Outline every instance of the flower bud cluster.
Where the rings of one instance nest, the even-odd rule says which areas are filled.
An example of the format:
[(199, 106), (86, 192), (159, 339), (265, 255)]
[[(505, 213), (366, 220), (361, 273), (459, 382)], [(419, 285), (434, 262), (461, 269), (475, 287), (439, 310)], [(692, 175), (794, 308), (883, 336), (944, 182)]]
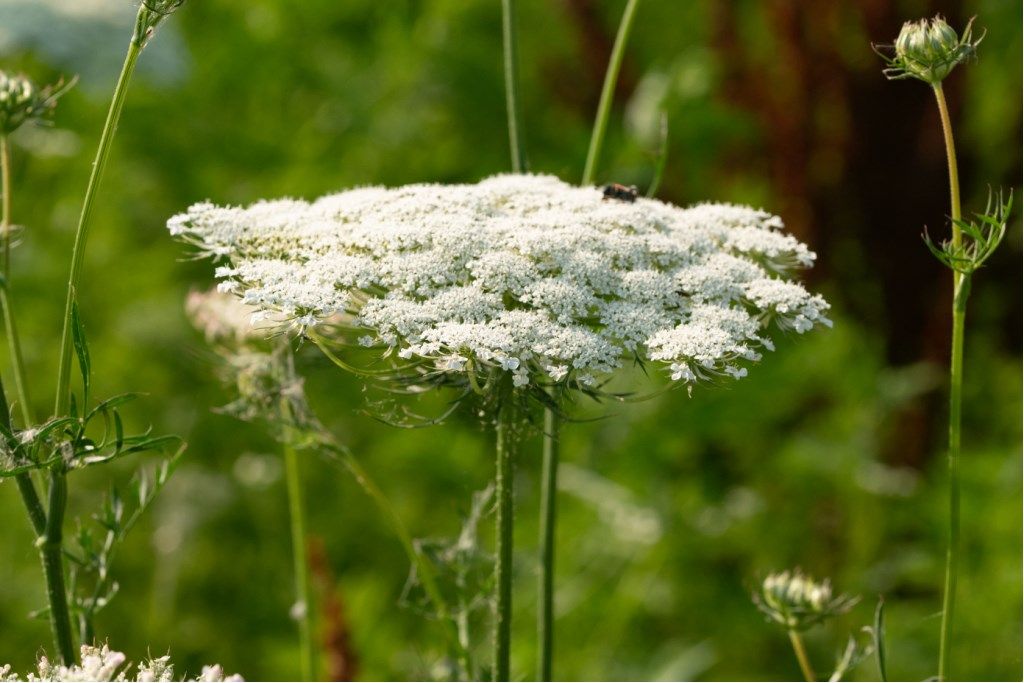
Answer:
[(826, 579), (818, 582), (798, 570), (769, 574), (763, 581), (759, 592), (753, 594), (753, 599), (758, 608), (773, 622), (777, 623), (790, 630), (800, 631), (825, 620), (845, 613), (858, 602), (858, 598), (844, 595), (834, 596), (830, 582)]
[(144, 47), (152, 36), (156, 28), (164, 19), (175, 11), (183, 4), (186, 0), (142, 0), (137, 16), (135, 30), (132, 41), (140, 48)]
[(942, 82), (957, 65), (973, 57), (982, 38), (973, 39), (971, 21), (961, 36), (941, 16), (905, 23), (892, 48), (892, 55), (883, 55), (889, 66), (884, 72), (889, 79), (915, 78), (935, 86)]
[(0, 135), (9, 135), (26, 123), (45, 121), (55, 107), (58, 100), (74, 83), (65, 84), (61, 81), (53, 85), (39, 87), (24, 75), (10, 74), (0, 70)]

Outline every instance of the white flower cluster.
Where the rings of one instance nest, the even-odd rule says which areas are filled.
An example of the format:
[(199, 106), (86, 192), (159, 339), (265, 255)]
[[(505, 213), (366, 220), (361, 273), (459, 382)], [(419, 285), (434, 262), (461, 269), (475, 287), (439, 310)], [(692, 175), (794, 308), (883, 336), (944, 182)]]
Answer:
[(420, 184), (389, 189), (377, 187), (355, 189), (308, 202), (295, 200), (262, 201), (246, 208), (197, 204), (168, 222), (170, 232), (221, 263), (216, 272), (222, 291), (233, 292), (247, 304), (304, 329), (344, 315), (364, 333), (359, 343), (390, 348), (401, 358), (426, 363), (439, 371), (484, 373), (496, 367), (511, 373), (518, 386), (542, 377), (590, 386), (631, 358), (668, 364), (673, 379), (690, 382), (720, 374), (744, 376), (741, 362), (758, 360), (762, 348), (773, 348), (764, 332), (771, 321), (801, 333), (827, 321), (827, 302), (784, 277), (789, 269), (811, 266), (816, 256), (782, 228), (780, 218), (748, 207), (707, 203), (684, 209), (651, 199), (606, 199), (598, 188), (573, 186), (547, 175), (499, 175), (472, 185)]
[[(132, 667), (123, 653), (112, 650), (105, 644), (100, 647), (82, 645), (81, 650), (81, 665), (66, 666), (53, 663), (44, 656), (40, 657), (37, 664), (37, 672), (32, 672), (23, 678), (13, 673), (9, 665), (0, 666), (0, 681), (101, 681), (105, 682), (122, 681), (154, 682), (175, 680), (173, 668), (168, 655), (148, 660), (139, 665), (133, 675), (128, 675)], [(187, 680), (216, 682), (231, 681), (244, 681), (239, 675), (225, 676), (224, 670), (219, 665), (203, 666), (201, 675), (197, 678)]]

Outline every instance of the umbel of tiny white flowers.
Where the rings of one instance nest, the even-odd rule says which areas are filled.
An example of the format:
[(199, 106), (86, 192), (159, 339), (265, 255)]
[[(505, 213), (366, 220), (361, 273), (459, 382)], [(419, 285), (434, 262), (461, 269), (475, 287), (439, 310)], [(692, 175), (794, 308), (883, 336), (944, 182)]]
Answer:
[(977, 47), (984, 35), (975, 40), (972, 36), (973, 17), (968, 23), (961, 36), (938, 14), (935, 18), (904, 23), (894, 45), (888, 46), (892, 54), (878, 53), (886, 60), (888, 67), (883, 73), (890, 79), (915, 78), (934, 86), (940, 83), (959, 64), (973, 57)]
[(860, 598), (843, 595), (834, 596), (831, 585), (828, 579), (818, 582), (798, 569), (792, 571), (788, 570), (768, 575), (763, 581), (759, 591), (754, 593), (752, 598), (757, 607), (772, 621), (790, 630), (801, 631), (825, 620), (846, 613), (858, 602)]
[(785, 277), (791, 269), (811, 266), (816, 256), (783, 229), (779, 217), (741, 205), (703, 204), (684, 209), (647, 198), (629, 202), (604, 199), (597, 188), (571, 186), (551, 176), (511, 174), (493, 177), (476, 184), (360, 188), (308, 202), (293, 200), (262, 201), (244, 209), (199, 203), (167, 223), (171, 233), (219, 262), (220, 287), (270, 317), (293, 326), (313, 339), (376, 349), (401, 373), (417, 373), (421, 380), (486, 388), (506, 374), (518, 387), (560, 384), (586, 391), (621, 366), (637, 361), (664, 364), (673, 380), (688, 383), (724, 376), (739, 377), (773, 345), (767, 331), (772, 325), (802, 333), (819, 324), (829, 326), (827, 302)]
[[(39, 658), (36, 671), (23, 676), (14, 673), (9, 665), (0, 666), (0, 681), (126, 681), (149, 682), (174, 680), (174, 669), (169, 655), (148, 659), (134, 668), (122, 652), (112, 650), (105, 644), (99, 647), (85, 645), (81, 647), (81, 664), (66, 666), (53, 663), (44, 655)], [(186, 680), (193, 681), (226, 682), (243, 681), (242, 677), (237, 675), (226, 676), (222, 667), (218, 665), (204, 666), (199, 677)]]
[(53, 111), (59, 98), (74, 85), (75, 79), (67, 83), (61, 80), (54, 84), (40, 87), (24, 75), (8, 73), (0, 69), (0, 135), (9, 135), (27, 123), (39, 123), (46, 122)]

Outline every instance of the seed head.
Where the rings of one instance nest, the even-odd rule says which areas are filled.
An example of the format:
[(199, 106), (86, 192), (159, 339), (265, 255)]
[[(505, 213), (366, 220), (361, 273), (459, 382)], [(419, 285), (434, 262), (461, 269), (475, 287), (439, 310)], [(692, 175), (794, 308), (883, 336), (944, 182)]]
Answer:
[(828, 579), (818, 582), (797, 569), (768, 575), (763, 581), (759, 592), (753, 594), (752, 598), (756, 606), (772, 621), (792, 630), (802, 630), (828, 619), (845, 613), (857, 603), (860, 598), (843, 595), (834, 596)]
[(940, 15), (933, 18), (904, 23), (900, 33), (891, 49), (892, 56), (878, 52), (886, 61), (888, 66), (883, 72), (889, 79), (914, 78), (937, 86), (959, 64), (974, 56), (978, 45), (984, 36), (974, 40), (972, 36), (972, 19), (960, 36)]
[(46, 122), (56, 106), (57, 100), (74, 85), (74, 79), (66, 84), (61, 80), (54, 84), (41, 87), (37, 85), (24, 75), (8, 73), (0, 70), (0, 134), (9, 135), (26, 123), (39, 123)]

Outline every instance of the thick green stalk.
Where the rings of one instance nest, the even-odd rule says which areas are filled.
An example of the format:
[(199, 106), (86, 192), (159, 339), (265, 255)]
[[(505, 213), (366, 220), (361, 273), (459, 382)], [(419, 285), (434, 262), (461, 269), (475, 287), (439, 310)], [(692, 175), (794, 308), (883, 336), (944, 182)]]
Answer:
[[(970, 277), (953, 271), (953, 284), (952, 336), (950, 366), (949, 427), (948, 473), (949, 479), (949, 517), (939, 655), (938, 678), (943, 681), (948, 679), (960, 546), (960, 496), (959, 467), (961, 444), (964, 330), (967, 300), (969, 293)], [(961, 231), (957, 223), (961, 218), (960, 191), (955, 146), (949, 114), (941, 84), (935, 84), (934, 91), (940, 115), (945, 142), (949, 177), (953, 246), (960, 247)]]
[(67, 289), (60, 349), (58, 377), (54, 415), (60, 416), (66, 413), (70, 400), (70, 380), (72, 357), (72, 309), (77, 296), (77, 288), (80, 279), (88, 233), (88, 227), (95, 200), (110, 153), (112, 144), (128, 90), (128, 86), (142, 48), (134, 39), (130, 43), (114, 92), (101, 136), (84, 198), (73, 247), (72, 260)]
[(47, 520), (44, 534), (38, 539), (44, 574), (46, 581), (50, 620), (56, 649), (64, 665), (70, 665), (76, 662), (77, 656), (74, 645), (65, 582), (63, 563), (63, 525), (67, 499), (66, 477), (63, 472), (53, 471), (50, 481)]
[(514, 464), (518, 426), (514, 395), (512, 391), (503, 391), (496, 421), (496, 491), (497, 501), (496, 524), (496, 599), (494, 603), (495, 619), (493, 638), (493, 681), (510, 681), (510, 651), (511, 641), (514, 502)]
[(313, 680), (315, 663), (312, 637), (313, 629), (313, 617), (309, 588), (303, 496), (299, 458), (295, 448), (287, 443), (283, 446), (290, 519), (291, 540), (296, 597), (295, 617), (298, 621), (300, 648), (301, 680), (308, 681)]
[(619, 27), (606, 73), (589, 147), (582, 182), (583, 186), (594, 184), (594, 178), (608, 124), (615, 87), (638, 4), (638, 0), (628, 0)]
[(814, 672), (809, 660), (800, 635), (797, 631), (791, 629), (788, 632), (789, 638), (802, 672), (806, 681), (811, 682), (816, 680)]
[(521, 113), (519, 97), (517, 26), (516, 4), (515, 0), (502, 0), (504, 73), (508, 129), (513, 171), (517, 173), (525, 171), (526, 167), (525, 144), (521, 123)]
[(540, 531), (540, 563), (538, 625), (539, 654), (537, 676), (538, 681), (551, 681), (553, 657), (553, 618), (555, 547), (557, 508), (557, 473), (559, 462), (559, 441), (560, 417), (557, 406), (546, 406), (544, 413), (543, 454), (541, 488)]

